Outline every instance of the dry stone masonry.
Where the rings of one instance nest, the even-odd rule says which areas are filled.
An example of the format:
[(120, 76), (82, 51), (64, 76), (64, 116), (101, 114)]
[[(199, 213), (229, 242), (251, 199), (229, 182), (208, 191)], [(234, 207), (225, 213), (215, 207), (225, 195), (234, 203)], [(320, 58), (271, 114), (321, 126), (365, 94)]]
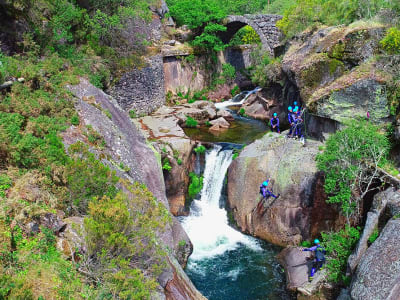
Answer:
[(224, 22), (227, 28), (227, 31), (222, 33), (221, 36), (222, 41), (226, 43), (230, 41), (230, 40), (239, 29), (247, 25), (251, 26), (256, 32), (259, 36), (261, 40), (264, 50), (268, 51), (273, 55), (273, 50), (279, 43), (282, 34), (276, 26), (276, 22), (283, 18), (279, 15), (264, 15), (260, 14), (256, 15), (251, 15), (247, 14), (243, 16), (233, 15), (227, 17)]

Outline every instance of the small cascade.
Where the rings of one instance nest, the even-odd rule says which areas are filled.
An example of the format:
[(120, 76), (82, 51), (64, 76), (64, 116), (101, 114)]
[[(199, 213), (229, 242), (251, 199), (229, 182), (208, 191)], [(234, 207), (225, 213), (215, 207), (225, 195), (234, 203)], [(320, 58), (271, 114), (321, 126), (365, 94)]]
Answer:
[(222, 150), (222, 146), (214, 145), (214, 148), (206, 152), (206, 164), (204, 172), (203, 188), (200, 199), (196, 199), (192, 202), (190, 215), (183, 220), (183, 225), (191, 240), (194, 246), (194, 251), (190, 258), (193, 261), (221, 254), (228, 250), (235, 249), (240, 243), (251, 247), (255, 249), (260, 249), (256, 240), (246, 236), (229, 226), (227, 214), (224, 208), (220, 207), (219, 202), (226, 172), (232, 160), (233, 150)]
[(262, 90), (262, 88), (258, 87), (256, 87), (256, 88), (250, 91), (246, 91), (242, 92), (231, 99), (230, 100), (218, 103), (215, 104), (216, 108), (220, 109), (224, 109), (231, 106), (239, 106), (243, 104), (247, 99), (249, 96), (253, 94)]
[(226, 172), (232, 161), (233, 152), (232, 147), (225, 147), (215, 144), (211, 150), (207, 150), (204, 173), (203, 188), (199, 198), (192, 202), (189, 216), (181, 218), (182, 225), (192, 241), (194, 248), (187, 265), (186, 272), (199, 290), (210, 300), (216, 299), (220, 300), (229, 299), (288, 299), (284, 289), (284, 281), (280, 266), (275, 259), (277, 249), (272, 246), (240, 232), (229, 226), (227, 213), (224, 207), (224, 203), (220, 203)]

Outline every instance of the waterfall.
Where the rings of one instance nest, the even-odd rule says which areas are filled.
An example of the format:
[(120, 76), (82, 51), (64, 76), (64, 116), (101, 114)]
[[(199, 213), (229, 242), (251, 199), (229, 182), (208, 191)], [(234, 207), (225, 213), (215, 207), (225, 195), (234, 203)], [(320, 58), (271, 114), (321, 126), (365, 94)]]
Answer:
[(242, 244), (255, 250), (261, 249), (257, 241), (253, 238), (246, 236), (229, 226), (227, 214), (224, 207), (220, 207), (219, 203), (226, 173), (228, 168), (231, 163), (233, 154), (231, 150), (224, 150), (220, 145), (214, 145), (214, 148), (206, 152), (206, 163), (204, 172), (203, 187), (201, 194), (200, 199), (196, 199), (192, 202), (190, 216), (183, 218), (182, 223), (192, 242), (194, 247), (194, 251), (190, 258), (189, 264), (196, 261), (213, 257), (235, 249)]
[(215, 104), (216, 108), (221, 109), (228, 108), (226, 107), (233, 106), (237, 106), (241, 105), (246, 101), (249, 96), (259, 91), (263, 88), (257, 87), (256, 88), (250, 91), (246, 91), (242, 92), (231, 99), (230, 99), (227, 101), (222, 102), (218, 103)]

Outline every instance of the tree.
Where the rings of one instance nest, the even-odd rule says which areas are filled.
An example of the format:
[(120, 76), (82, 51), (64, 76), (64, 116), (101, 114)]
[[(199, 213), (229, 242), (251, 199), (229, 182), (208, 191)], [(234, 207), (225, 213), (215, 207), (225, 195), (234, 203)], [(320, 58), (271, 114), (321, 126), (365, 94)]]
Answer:
[(325, 190), (328, 195), (327, 203), (336, 203), (340, 204), (343, 212), (347, 219), (348, 225), (353, 217), (358, 221), (361, 215), (362, 201), (366, 194), (374, 188), (374, 184), (380, 177), (379, 170), (387, 161), (386, 157), (389, 151), (390, 145), (387, 137), (379, 131), (379, 128), (367, 121), (352, 121), (346, 128), (330, 136), (326, 144), (326, 148), (323, 153), (317, 156), (317, 165), (319, 169), (325, 173)]

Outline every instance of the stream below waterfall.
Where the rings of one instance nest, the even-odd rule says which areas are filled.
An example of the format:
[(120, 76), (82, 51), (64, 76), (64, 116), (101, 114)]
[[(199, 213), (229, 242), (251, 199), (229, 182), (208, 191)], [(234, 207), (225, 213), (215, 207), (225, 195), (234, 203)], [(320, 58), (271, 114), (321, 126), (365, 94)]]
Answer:
[(210, 300), (238, 299), (242, 300), (265, 299), (291, 299), (289, 293), (286, 292), (284, 274), (282, 268), (278, 263), (275, 257), (278, 252), (279, 248), (239, 232), (229, 225), (227, 213), (225, 209), (223, 190), (227, 170), (232, 160), (233, 150), (214, 143), (214, 147), (206, 152), (203, 187), (200, 196), (192, 202), (189, 216), (180, 219), (194, 246), (194, 250), (188, 261), (186, 272), (200, 292)]

